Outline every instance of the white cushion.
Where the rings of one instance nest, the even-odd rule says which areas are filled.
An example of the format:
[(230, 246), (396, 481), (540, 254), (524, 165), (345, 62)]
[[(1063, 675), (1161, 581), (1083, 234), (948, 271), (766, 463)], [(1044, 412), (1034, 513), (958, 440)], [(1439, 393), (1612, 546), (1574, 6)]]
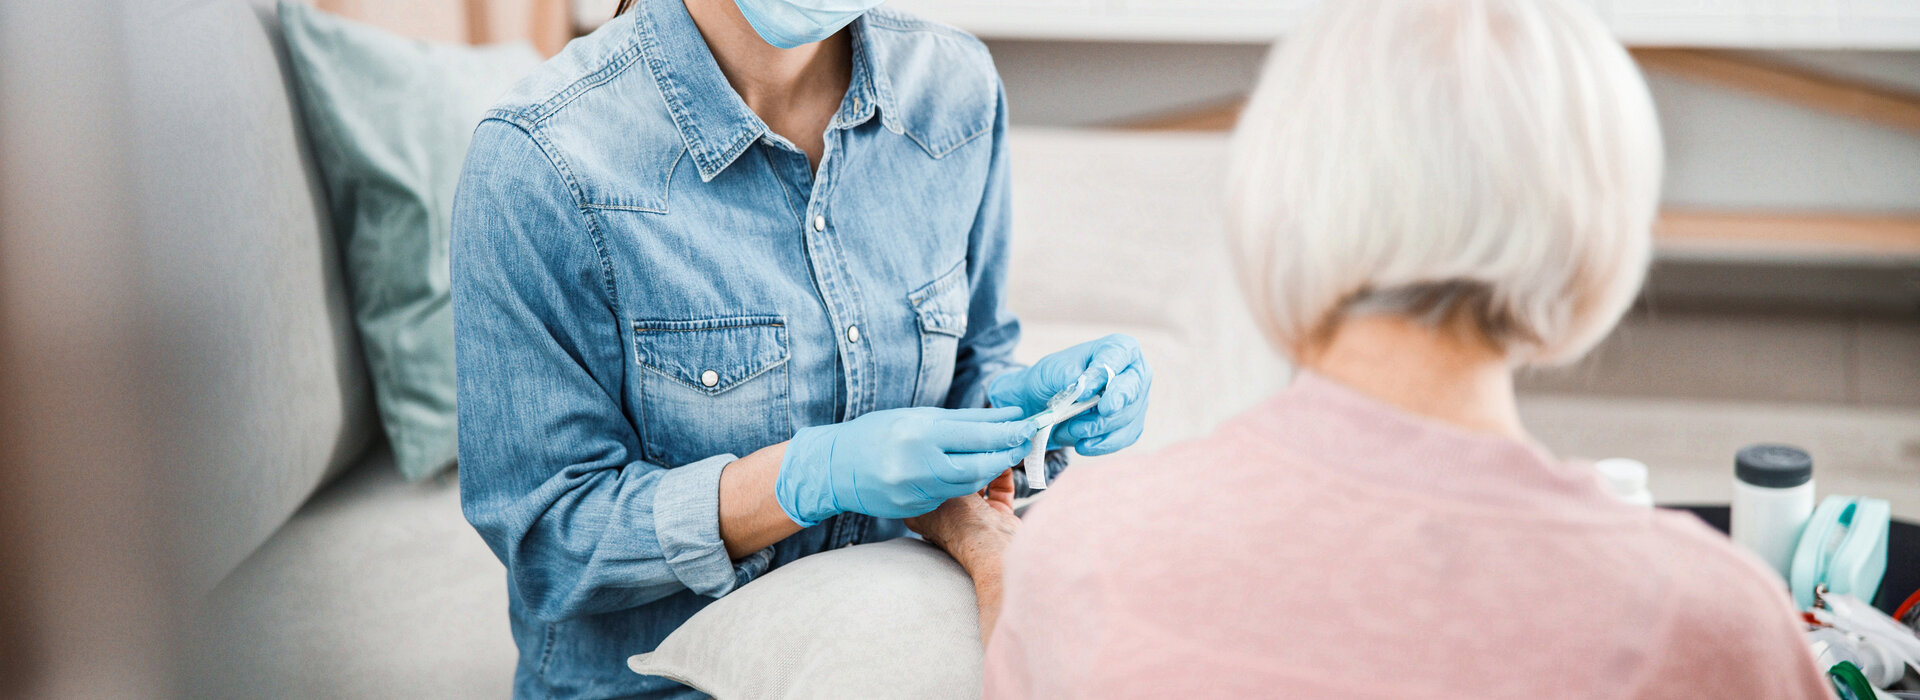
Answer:
[(635, 672), (674, 679), (715, 697), (790, 700), (861, 698), (972, 699), (980, 697), (982, 658), (973, 585), (963, 569), (945, 553), (919, 540), (898, 539), (811, 555), (774, 570), (704, 608), (673, 633), (654, 652), (633, 656), (628, 664)]

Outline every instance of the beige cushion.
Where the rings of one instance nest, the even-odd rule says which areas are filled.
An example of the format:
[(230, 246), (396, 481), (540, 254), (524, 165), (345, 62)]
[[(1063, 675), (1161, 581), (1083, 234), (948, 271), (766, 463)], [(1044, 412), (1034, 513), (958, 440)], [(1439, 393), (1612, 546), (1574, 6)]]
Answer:
[(978, 635), (977, 608), (971, 581), (958, 564), (941, 551), (919, 540), (899, 539), (816, 554), (774, 570), (701, 610), (652, 652), (631, 657), (628, 664), (635, 672), (672, 678), (723, 700), (734, 698), (778, 699), (911, 698), (928, 700), (980, 698), (982, 654)]

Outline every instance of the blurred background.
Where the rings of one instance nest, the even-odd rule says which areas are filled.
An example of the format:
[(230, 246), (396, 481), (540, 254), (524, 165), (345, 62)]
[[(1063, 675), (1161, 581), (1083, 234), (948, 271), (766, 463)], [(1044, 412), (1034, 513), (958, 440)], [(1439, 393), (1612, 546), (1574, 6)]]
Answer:
[[(270, 0), (10, 0), (0, 4), (0, 528), (0, 695), (34, 697), (500, 697), (513, 670), (502, 569), (460, 516), (453, 470), (399, 475), (375, 401), (382, 375), (368, 363), (380, 338), (356, 327), (353, 203), (341, 196), (354, 149), (339, 143), (298, 67), (329, 59), (282, 36), (282, 8)], [(1634, 457), (1650, 465), (1653, 496), (1664, 504), (1726, 502), (1734, 450), (1759, 440), (1793, 443), (1813, 453), (1820, 490), (1888, 498), (1898, 519), (1920, 519), (1920, 3), (1889, 0), (1590, 0), (1642, 64), (1659, 110), (1668, 153), (1656, 266), (1640, 302), (1613, 337), (1582, 363), (1525, 377), (1523, 418), (1546, 445), (1572, 458)], [(1227, 134), (1268, 50), (1311, 3), (1306, 0), (896, 0), (890, 5), (958, 25), (986, 41), (1005, 81), (1014, 124), (1015, 304), (1027, 326), (1028, 355), (1115, 330), (1140, 336), (1161, 375), (1144, 450), (1196, 435), (1284, 383), (1286, 372), (1245, 320), (1218, 241)], [(613, 0), (316, 0), (340, 46), (380, 52), (384, 89), (409, 88), (385, 108), (402, 109), (495, 88), (612, 15)], [(1091, 291), (1054, 280), (1036, 250), (1062, 244), (1089, 251), (1115, 282)], [(517, 43), (525, 60), (469, 60), (473, 44)], [(469, 132), (478, 112), (451, 109), (430, 136)], [(479, 82), (455, 66), (489, 66)]]

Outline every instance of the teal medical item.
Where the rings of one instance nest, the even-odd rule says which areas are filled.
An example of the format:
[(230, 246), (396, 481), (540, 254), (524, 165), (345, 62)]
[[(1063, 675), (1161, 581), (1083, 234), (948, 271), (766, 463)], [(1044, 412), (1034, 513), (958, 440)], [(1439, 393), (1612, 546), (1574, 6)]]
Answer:
[(748, 22), (761, 37), (773, 46), (788, 49), (826, 39), (868, 11), (881, 4), (881, 0), (736, 0), (736, 4)]
[(776, 501), (793, 521), (807, 528), (840, 513), (853, 512), (884, 518), (908, 518), (925, 514), (949, 498), (976, 492), (1018, 462), (1035, 430), (1018, 409), (946, 409), (919, 407), (877, 411), (843, 423), (808, 427), (797, 432), (789, 442), (775, 484)]
[(1864, 600), (1872, 600), (1878, 591), (1887, 566), (1888, 535), (1891, 519), (1890, 505), (1886, 500), (1837, 496), (1827, 497), (1816, 509), (1802, 530), (1791, 562), (1789, 580), (1796, 604), (1803, 609), (1814, 607), (1816, 588), (1824, 585), (1826, 591), (1835, 595), (1852, 595)]

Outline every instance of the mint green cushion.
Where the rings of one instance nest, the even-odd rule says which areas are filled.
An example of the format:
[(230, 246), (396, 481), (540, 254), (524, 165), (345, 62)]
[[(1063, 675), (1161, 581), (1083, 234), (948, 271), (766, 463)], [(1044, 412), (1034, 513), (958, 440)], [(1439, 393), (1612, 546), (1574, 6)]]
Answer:
[(375, 386), (376, 402), (400, 472), (411, 481), (423, 478), (451, 465), (456, 455), (455, 379), (448, 265), (449, 222), (455, 188), (472, 132), (486, 109), (542, 60), (527, 44), (474, 47), (420, 42), (319, 11), (302, 3), (283, 0), (278, 10), (301, 98), (306, 125), (326, 184), (333, 222), (343, 246), (356, 323)]

